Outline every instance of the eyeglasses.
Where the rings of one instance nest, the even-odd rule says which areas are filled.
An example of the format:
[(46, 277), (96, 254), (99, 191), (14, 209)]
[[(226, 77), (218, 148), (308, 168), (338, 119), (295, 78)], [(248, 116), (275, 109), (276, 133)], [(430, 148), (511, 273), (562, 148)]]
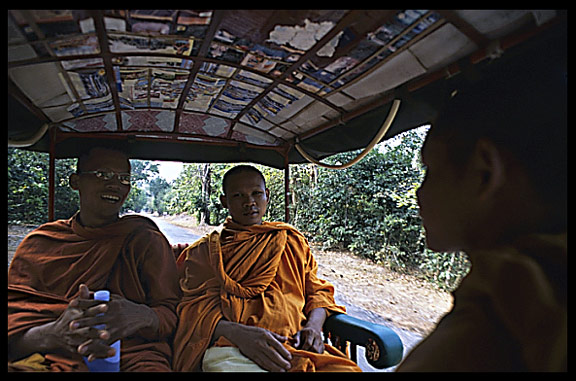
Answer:
[(93, 174), (99, 179), (106, 181), (112, 180), (114, 176), (117, 176), (121, 184), (126, 185), (131, 185), (131, 173), (119, 173), (112, 171), (96, 170), (94, 171), (84, 171), (79, 174)]

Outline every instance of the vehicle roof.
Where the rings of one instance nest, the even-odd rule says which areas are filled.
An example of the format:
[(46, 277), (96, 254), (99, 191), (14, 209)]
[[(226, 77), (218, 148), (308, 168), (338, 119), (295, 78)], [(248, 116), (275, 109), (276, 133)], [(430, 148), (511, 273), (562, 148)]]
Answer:
[(433, 121), (450, 93), (473, 79), (495, 80), (498, 68), (516, 60), (532, 60), (566, 33), (566, 11), (551, 10), (124, 10), (10, 10), (8, 16), (8, 142), (31, 150), (49, 152), (52, 135), (56, 158), (77, 157), (87, 146), (111, 139), (125, 139), (131, 158), (191, 162), (254, 162), (282, 169), (289, 163), (303, 163), (307, 160), (293, 148), (297, 143), (318, 160), (338, 153), (365, 147), (379, 129), (396, 98), (402, 100), (399, 111), (384, 139)]

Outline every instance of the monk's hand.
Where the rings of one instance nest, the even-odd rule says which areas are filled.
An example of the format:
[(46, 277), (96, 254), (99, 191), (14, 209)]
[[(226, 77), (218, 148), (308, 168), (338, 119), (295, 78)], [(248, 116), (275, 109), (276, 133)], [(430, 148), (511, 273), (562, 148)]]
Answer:
[(222, 320), (220, 320), (218, 329), (223, 327), (222, 335), (228, 338), (234, 344), (238, 347), (241, 353), (250, 359), (263, 369), (274, 372), (284, 372), (290, 369), (292, 356), (283, 344), (288, 338), (275, 333), (260, 327), (247, 326), (242, 324), (232, 323)]
[[(43, 334), (43, 338), (47, 341), (46, 345), (50, 351), (78, 353), (78, 349), (86, 342), (99, 341), (105, 333), (91, 326), (80, 327), (75, 324), (78, 319), (83, 319), (87, 316), (98, 314), (101, 309), (99, 301), (90, 300), (90, 291), (85, 285), (81, 285), (78, 297), (70, 301), (67, 307), (64, 311), (55, 321), (44, 326)], [(111, 349), (105, 345), (103, 351)]]
[(153, 309), (146, 305), (133, 302), (119, 295), (112, 294), (110, 302), (101, 302), (99, 315), (76, 321), (82, 327), (99, 325), (104, 324), (108, 343), (112, 343), (118, 340), (134, 334), (141, 329), (148, 328), (155, 332), (158, 328), (159, 323), (157, 315)]
[(310, 312), (306, 323), (302, 329), (296, 333), (293, 339), (293, 345), (295, 348), (317, 353), (323, 353), (324, 349), (323, 337), (322, 336), (322, 328), (327, 315), (325, 308), (316, 308)]
[(321, 354), (324, 350), (324, 345), (323, 341), (322, 334), (317, 328), (308, 327), (304, 327), (299, 331), (297, 332), (293, 339), (293, 345), (296, 349), (300, 349)]
[[(73, 328), (80, 330), (95, 326), (104, 325), (104, 329), (98, 330), (98, 337), (90, 339), (78, 347), (78, 352), (83, 355), (92, 358), (102, 358), (109, 357), (114, 354), (114, 349), (109, 346), (117, 340), (132, 335), (142, 328), (149, 328), (156, 332), (159, 323), (157, 315), (150, 307), (130, 301), (120, 295), (112, 294), (109, 302), (96, 301), (96, 306), (86, 310), (81, 318), (74, 320)], [(82, 301), (83, 305), (86, 301)]]

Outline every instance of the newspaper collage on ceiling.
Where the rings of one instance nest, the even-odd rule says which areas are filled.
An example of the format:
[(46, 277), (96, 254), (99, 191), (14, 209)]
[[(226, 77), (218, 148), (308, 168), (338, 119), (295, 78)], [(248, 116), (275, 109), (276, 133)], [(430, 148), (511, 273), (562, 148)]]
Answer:
[[(209, 34), (210, 26), (217, 11), (169, 10), (108, 10), (100, 12), (105, 31), (98, 32), (93, 11), (49, 10), (11, 10), (8, 19), (8, 47), (9, 77), (42, 113), (64, 130), (81, 132), (94, 131), (159, 131), (236, 140), (263, 145), (280, 145), (302, 133), (334, 119), (393, 87), (438, 68), (442, 64), (459, 59), (479, 47), (446, 19), (441, 11), (426, 10), (374, 11), (270, 11), (250, 10), (228, 11)], [(485, 11), (483, 16), (464, 11), (456, 11), (458, 15), (488, 34), (537, 16), (527, 11)], [(550, 14), (539, 12), (539, 18), (551, 18)]]

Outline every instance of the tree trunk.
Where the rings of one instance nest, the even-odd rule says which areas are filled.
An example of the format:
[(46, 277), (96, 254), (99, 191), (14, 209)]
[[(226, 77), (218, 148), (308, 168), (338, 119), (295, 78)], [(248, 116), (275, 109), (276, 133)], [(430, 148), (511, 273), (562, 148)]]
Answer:
[(202, 205), (200, 211), (200, 223), (210, 224), (210, 212), (208, 206), (209, 206), (211, 191), (211, 168), (209, 163), (200, 165), (200, 175), (202, 187), (201, 191), (202, 199)]

